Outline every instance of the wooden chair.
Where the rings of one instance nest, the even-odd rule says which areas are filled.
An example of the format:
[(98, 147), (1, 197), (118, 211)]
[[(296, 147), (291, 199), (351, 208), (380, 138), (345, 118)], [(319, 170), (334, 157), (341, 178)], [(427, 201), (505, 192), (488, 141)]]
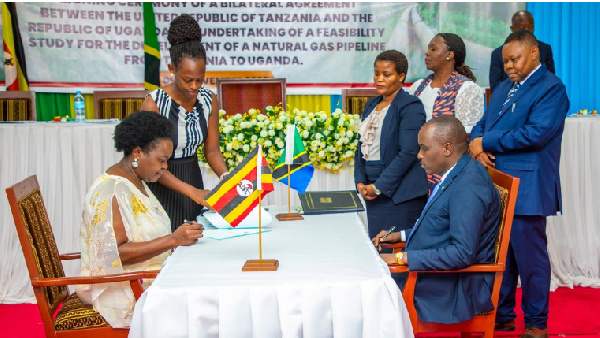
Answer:
[(36, 105), (35, 92), (29, 91), (2, 91), (0, 94), (0, 121), (26, 121), (24, 120), (36, 121), (37, 119)]
[(487, 107), (491, 98), (492, 92), (490, 88), (486, 88), (485, 91), (485, 107)]
[(361, 115), (363, 113), (366, 102), (372, 97), (378, 95), (375, 88), (369, 89), (342, 89), (342, 110), (348, 113), (353, 114)]
[(130, 90), (126, 91), (94, 91), (93, 95), (94, 97), (95, 119), (104, 119), (117, 118), (120, 120), (134, 112), (140, 109), (145, 98), (149, 91), (145, 90)]
[[(85, 304), (80, 300), (76, 293), (70, 294), (66, 286), (71, 285), (129, 281), (137, 300), (143, 291), (140, 279), (145, 278), (155, 278), (158, 271), (148, 271), (118, 274), (98, 276), (65, 277), (61, 260), (80, 259), (80, 253), (59, 254), (58, 250), (36, 176), (31, 176), (26, 179), (6, 189), (19, 238), (43, 323), (45, 332), (47, 337), (127, 337), (129, 330), (125, 329), (113, 329), (98, 312), (94, 311), (91, 305)], [(56, 311), (62, 303), (62, 308)]]
[(243, 79), (224, 78), (222, 79), (217, 79), (217, 92), (219, 103), (219, 108), (225, 111), (229, 115), (242, 114), (253, 108), (263, 111), (267, 106), (275, 106), (280, 105), (286, 109), (286, 80), (283, 78), (277, 78), (257, 79), (253, 78)]
[[(483, 333), (484, 338), (493, 338), (494, 327), (500, 289), (506, 264), (506, 257), (509, 244), (515, 205), (517, 197), (519, 183), (519, 179), (489, 167), (488, 171), (499, 193), (501, 200), (501, 215), (499, 231), (495, 246), (495, 264), (475, 264), (467, 268), (456, 271), (409, 271), (407, 266), (389, 265), (390, 271), (394, 273), (403, 273), (408, 272), (409, 275), (402, 293), (408, 310), (414, 333), (441, 332), (461, 332), (463, 337), (469, 336), (471, 332)], [(427, 322), (421, 322), (418, 318), (414, 303), (414, 291), (417, 280), (417, 275), (421, 273), (457, 273), (480, 273), (484, 272), (495, 273), (495, 278), (491, 298), (495, 309), (487, 313), (478, 314), (470, 320), (455, 324), (443, 324)], [(392, 247), (397, 251), (404, 247), (404, 242), (385, 246)], [(448, 309), (440, 309), (440, 311), (448, 311)]]

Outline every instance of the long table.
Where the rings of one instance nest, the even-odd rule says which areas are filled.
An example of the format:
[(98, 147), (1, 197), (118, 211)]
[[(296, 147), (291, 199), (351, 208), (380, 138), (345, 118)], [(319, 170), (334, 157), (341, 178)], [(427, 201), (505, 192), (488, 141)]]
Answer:
[[(278, 259), (280, 264), (276, 272), (241, 272), (246, 259), (258, 259), (258, 234), (221, 240), (205, 238), (192, 246), (178, 247), (164, 265), (156, 280), (137, 302), (129, 337), (381, 337), (412, 337), (412, 329), (406, 308), (399, 290), (369, 239), (361, 220), (355, 213), (305, 216), (303, 221), (283, 222), (273, 221), (262, 236), (263, 258)], [(268, 210), (273, 215), (284, 211), (285, 207)]]

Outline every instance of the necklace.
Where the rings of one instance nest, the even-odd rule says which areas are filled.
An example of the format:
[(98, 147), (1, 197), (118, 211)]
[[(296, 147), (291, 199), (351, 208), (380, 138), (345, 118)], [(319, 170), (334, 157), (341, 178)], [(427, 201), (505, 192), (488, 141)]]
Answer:
[(142, 181), (135, 173), (132, 167), (131, 167), (125, 163), (122, 164), (127, 168), (127, 169), (133, 177), (135, 177), (138, 181), (140, 185), (141, 186), (143, 187)]

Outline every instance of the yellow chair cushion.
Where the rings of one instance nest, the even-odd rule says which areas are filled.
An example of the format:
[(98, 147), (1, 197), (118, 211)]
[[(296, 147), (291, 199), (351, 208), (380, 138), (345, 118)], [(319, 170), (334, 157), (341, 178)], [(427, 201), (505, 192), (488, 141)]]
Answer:
[(92, 305), (84, 304), (77, 295), (75, 292), (69, 296), (56, 316), (55, 321), (55, 328), (57, 331), (68, 330), (85, 329), (95, 327), (109, 326), (103, 317), (93, 309)]

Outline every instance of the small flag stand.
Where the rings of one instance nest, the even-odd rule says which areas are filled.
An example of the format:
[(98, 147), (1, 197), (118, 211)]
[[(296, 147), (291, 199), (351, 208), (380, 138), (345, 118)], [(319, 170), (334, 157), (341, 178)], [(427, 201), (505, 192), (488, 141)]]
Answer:
[[(247, 260), (242, 268), (242, 271), (277, 271), (279, 265), (279, 261), (274, 259), (262, 259), (262, 230), (261, 223), (262, 225), (261, 213), (261, 198), (259, 198), (258, 204), (259, 226), (259, 260)], [(260, 191), (260, 195), (262, 195), (262, 191)]]
[(288, 162), (287, 167), (288, 173), (287, 177), (288, 181), (287, 187), (288, 195), (288, 210), (287, 214), (283, 213), (284, 214), (277, 214), (276, 217), (279, 221), (288, 221), (301, 220), (305, 219), (298, 213), (291, 213), (291, 204), (290, 189), (291, 191), (290, 184), (290, 165)]

